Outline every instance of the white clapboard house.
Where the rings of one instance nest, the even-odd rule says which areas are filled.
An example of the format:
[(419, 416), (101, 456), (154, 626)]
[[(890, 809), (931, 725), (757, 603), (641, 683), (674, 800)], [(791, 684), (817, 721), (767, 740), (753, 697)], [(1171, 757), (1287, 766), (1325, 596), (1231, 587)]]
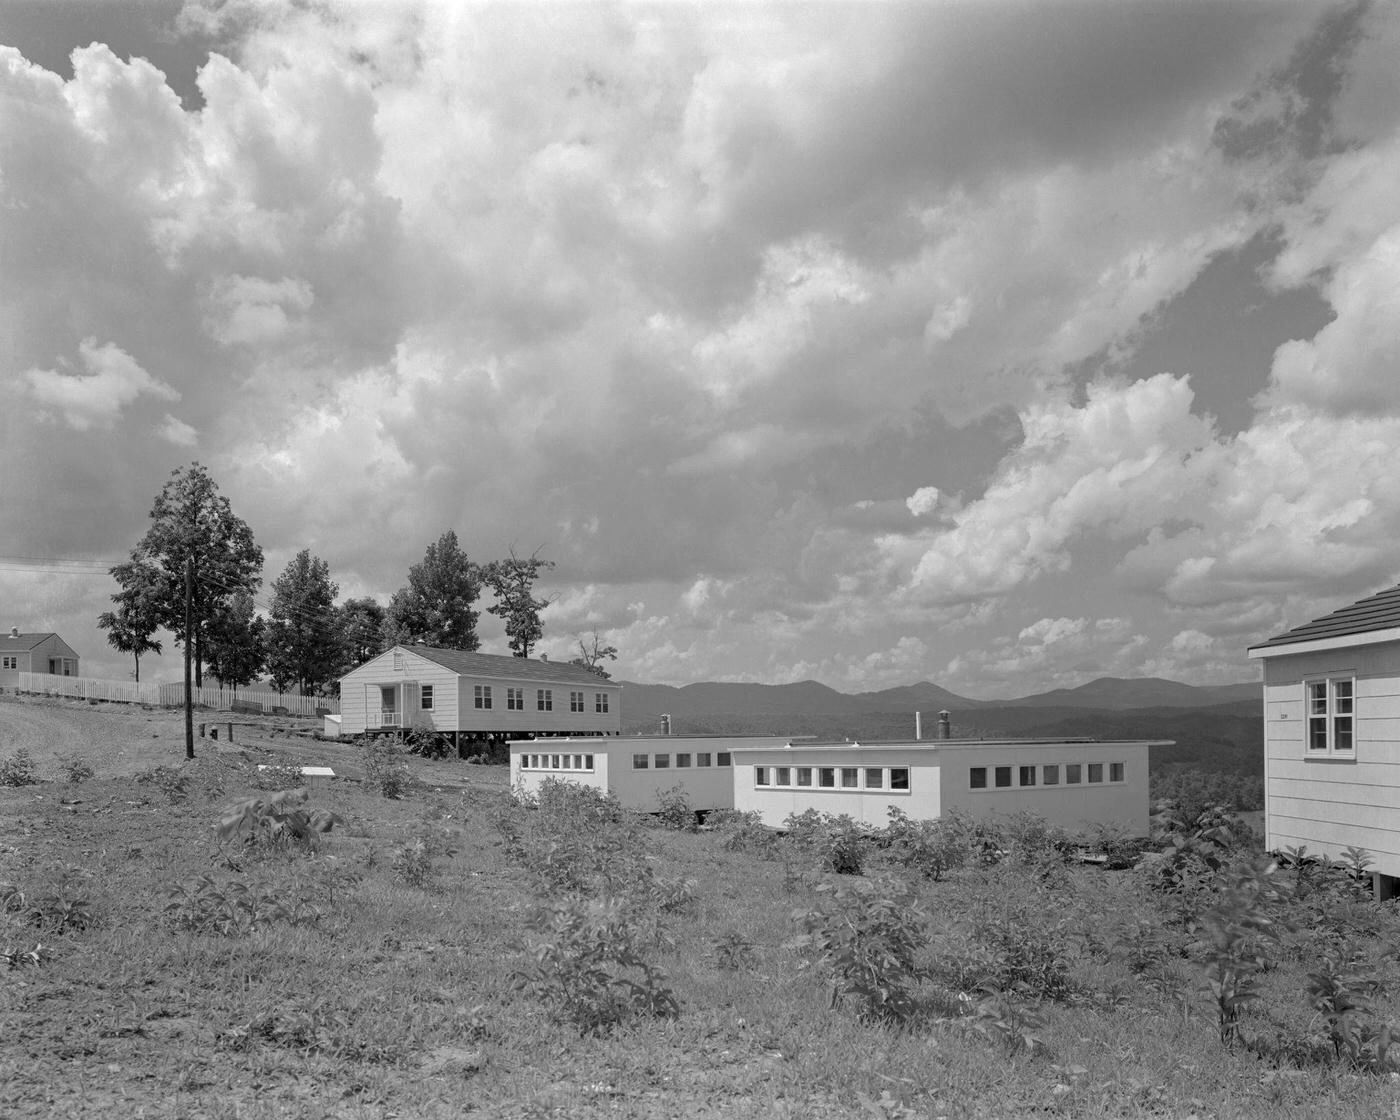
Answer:
[(1371, 857), (1378, 896), (1390, 897), (1400, 876), (1400, 589), (1397, 585), (1250, 647), (1248, 654), (1263, 663), (1266, 847), (1273, 852), (1304, 846), (1312, 855), (1338, 857), (1349, 847), (1364, 849)]

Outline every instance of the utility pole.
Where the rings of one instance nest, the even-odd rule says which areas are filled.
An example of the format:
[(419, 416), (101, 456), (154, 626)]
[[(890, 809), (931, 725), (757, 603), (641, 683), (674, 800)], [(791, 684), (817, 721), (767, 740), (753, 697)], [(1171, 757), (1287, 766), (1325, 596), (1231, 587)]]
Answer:
[(193, 570), (193, 560), (191, 556), (186, 558), (185, 573), (184, 627), (184, 679), (186, 760), (195, 759), (193, 730), (192, 677), (192, 620)]

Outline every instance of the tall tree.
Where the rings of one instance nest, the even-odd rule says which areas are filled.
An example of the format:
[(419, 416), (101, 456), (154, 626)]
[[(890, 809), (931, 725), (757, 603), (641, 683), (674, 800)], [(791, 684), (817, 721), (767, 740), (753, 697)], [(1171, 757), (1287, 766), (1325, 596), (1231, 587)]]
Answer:
[(153, 637), (159, 627), (158, 614), (150, 583), (135, 578), (135, 573), (128, 571), (130, 564), (121, 564), (112, 569), (122, 589), (111, 597), (118, 608), (114, 611), (101, 612), (97, 620), (99, 628), (107, 630), (109, 644), (118, 651), (133, 654), (135, 666), (134, 678), (139, 683), (140, 678), (140, 655), (148, 652), (161, 654), (163, 645)]
[(481, 570), (460, 547), (455, 532), (448, 529), (436, 543), (429, 545), (423, 561), (410, 567), (407, 585), (394, 593), (386, 613), (385, 636), (387, 644), (423, 642), (441, 648), (475, 651), (480, 647), (475, 627), (480, 613), (472, 607), (481, 593)]
[(342, 673), (365, 663), (384, 650), (385, 609), (372, 597), (346, 600), (339, 608), (339, 626), (342, 644)]
[(539, 559), (537, 551), (525, 560), (517, 557), (512, 549), (508, 559), (489, 562), (482, 570), (483, 580), (493, 591), (497, 601), (486, 610), (503, 619), (510, 647), (516, 657), (527, 658), (544, 632), (539, 612), (553, 602), (552, 598), (534, 598), (533, 589), (541, 571), (554, 569), (554, 562)]
[(602, 645), (596, 630), (592, 634), (591, 643), (579, 638), (580, 656), (572, 659), (569, 663), (586, 669), (590, 672), (604, 679), (611, 679), (611, 674), (603, 667), (602, 662), (616, 660), (617, 656), (617, 647), (610, 645)]
[(178, 645), (184, 643), (185, 567), (188, 559), (193, 570), (192, 613), (192, 649), (196, 684), (202, 684), (206, 651), (213, 629), (232, 597), (240, 592), (252, 593), (259, 585), (263, 556), (247, 523), (233, 513), (229, 502), (203, 466), (196, 462), (184, 469), (175, 470), (154, 502), (149, 530), (132, 551), (131, 562), (111, 569), (124, 591), (149, 596), (159, 625), (173, 634)]
[(268, 671), (280, 692), (294, 684), (302, 695), (310, 695), (338, 676), (343, 654), (340, 619), (334, 603), (338, 588), (331, 580), (327, 563), (303, 549), (287, 566), (272, 586), (273, 594), (266, 639)]
[(223, 603), (209, 627), (207, 636), (206, 657), (209, 670), (222, 684), (234, 690), (252, 683), (260, 677), (266, 666), (266, 625), (264, 619), (256, 615), (253, 596), (245, 591), (239, 591)]

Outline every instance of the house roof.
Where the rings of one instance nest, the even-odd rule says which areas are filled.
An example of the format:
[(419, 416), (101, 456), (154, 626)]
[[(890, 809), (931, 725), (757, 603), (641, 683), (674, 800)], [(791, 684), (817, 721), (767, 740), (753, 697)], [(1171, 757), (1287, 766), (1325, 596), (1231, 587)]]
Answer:
[(425, 658), (463, 676), (488, 676), (546, 682), (576, 682), (596, 685), (617, 683), (601, 677), (581, 667), (567, 663), (446, 649), (421, 645), (402, 646), (406, 651)]
[(22, 633), (17, 636), (12, 635), (9, 631), (4, 631), (0, 636), (0, 649), (8, 651), (27, 651), (35, 648), (51, 637), (58, 637), (54, 632), (36, 633)]
[(1334, 639), (1400, 628), (1400, 584), (1363, 599), (1275, 636), (1250, 648), (1250, 652), (1301, 643)]

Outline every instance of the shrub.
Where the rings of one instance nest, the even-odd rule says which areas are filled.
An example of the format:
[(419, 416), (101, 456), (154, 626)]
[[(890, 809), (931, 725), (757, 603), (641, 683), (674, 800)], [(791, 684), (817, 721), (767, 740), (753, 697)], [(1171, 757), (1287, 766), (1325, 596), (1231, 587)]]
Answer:
[(658, 793), (659, 810), (656, 815), (659, 822), (665, 826), (674, 830), (692, 832), (696, 831), (696, 816), (683, 786), (678, 785)]
[(304, 779), (299, 765), (289, 762), (268, 765), (256, 768), (251, 783), (254, 788), (264, 790), (284, 790), (297, 788), (304, 785)]
[(1275, 868), (1270, 861), (1263, 859), (1220, 873), (1215, 882), (1215, 903), (1201, 915), (1200, 923), (1208, 941), (1205, 963), (1205, 974), (1215, 1005), (1221, 1043), (1230, 1048), (1238, 1036), (1240, 1014), (1246, 1006), (1259, 998), (1256, 976), (1267, 964), (1266, 945), (1278, 937), (1281, 928), (1268, 911), (1267, 904), (1276, 898), (1269, 876)]
[(708, 814), (707, 824), (721, 834), (721, 846), (728, 851), (747, 851), (770, 858), (775, 854), (778, 837), (774, 831), (763, 824), (760, 813), (724, 809)]
[(663, 973), (642, 955), (640, 926), (621, 899), (604, 897), (593, 901), (564, 900), (535, 911), (527, 925), (535, 935), (528, 949), (532, 962), (516, 973), (516, 986), (529, 992), (553, 1009), (556, 1019), (574, 1024), (582, 1034), (604, 1034), (632, 1019), (642, 1017), (676, 1017), (680, 1006)]
[(805, 932), (788, 945), (807, 952), (810, 962), (825, 973), (832, 990), (832, 1003), (843, 998), (853, 1003), (861, 1019), (898, 1023), (907, 1022), (917, 1011), (916, 990), (929, 971), (917, 961), (925, 937), (926, 916), (909, 885), (895, 881), (876, 882), (857, 880), (838, 884), (824, 883), (816, 889), (825, 897), (817, 907), (793, 915)]
[(277, 793), (267, 797), (246, 799), (224, 808), (216, 827), (217, 836), (221, 844), (240, 839), (248, 846), (264, 845), (284, 850), (292, 849), (314, 850), (319, 834), (328, 833), (339, 819), (337, 815), (321, 808), (310, 810), (303, 807), (308, 795), (304, 787)]
[(9, 787), (18, 787), (36, 784), (38, 780), (33, 761), (27, 749), (20, 748), (13, 755), (0, 759), (0, 786)]
[(809, 854), (820, 868), (839, 874), (860, 875), (862, 870), (864, 855), (869, 839), (862, 827), (848, 815), (833, 816), (808, 809), (805, 813), (790, 815), (784, 822), (790, 844)]
[(361, 760), (365, 776), (365, 784), (386, 799), (396, 800), (401, 799), (409, 792), (412, 777), (403, 759), (402, 749), (392, 736), (382, 735), (375, 736), (365, 735), (361, 742)]
[(413, 887), (426, 887), (435, 876), (435, 866), (426, 842), (422, 836), (418, 836), (397, 851), (392, 862), (391, 867), (404, 882)]
[(170, 804), (178, 804), (187, 799), (190, 782), (189, 776), (176, 767), (161, 765), (142, 772), (136, 775), (136, 781), (142, 785), (154, 785), (165, 795)]
[(35, 925), (52, 934), (84, 930), (94, 923), (94, 914), (87, 890), (89, 873), (78, 867), (63, 866), (54, 880), (31, 896), (28, 907), (29, 920)]
[(967, 833), (963, 821), (952, 816), (934, 820), (912, 820), (897, 805), (889, 808), (890, 822), (880, 839), (893, 862), (935, 882), (940, 881), (945, 873), (963, 865), (968, 857)]
[(70, 784), (77, 784), (95, 777), (95, 770), (85, 757), (79, 754), (71, 753), (58, 756), (58, 761), (65, 780)]

